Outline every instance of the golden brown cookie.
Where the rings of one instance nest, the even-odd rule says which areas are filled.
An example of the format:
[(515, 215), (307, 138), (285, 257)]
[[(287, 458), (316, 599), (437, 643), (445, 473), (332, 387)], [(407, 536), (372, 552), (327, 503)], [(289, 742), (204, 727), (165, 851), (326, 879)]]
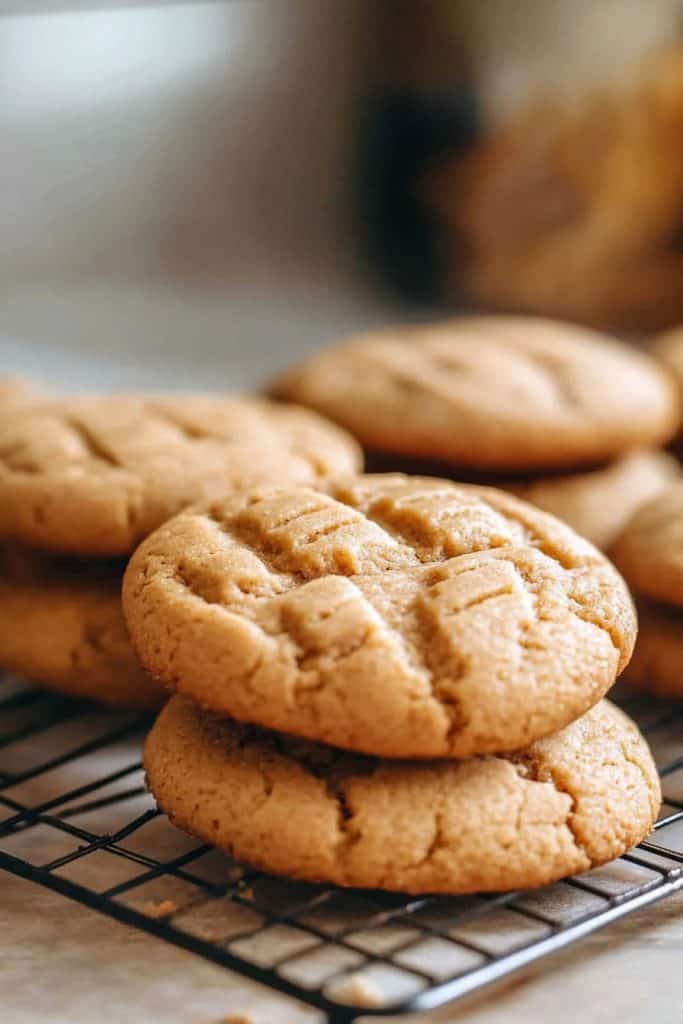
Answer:
[(674, 483), (638, 508), (617, 539), (611, 551), (611, 556), (633, 590), (640, 595), (668, 604), (683, 605), (683, 480)]
[(163, 688), (145, 673), (135, 657), (128, 638), (120, 599), (122, 568), (118, 565), (59, 562), (17, 549), (0, 550), (0, 667), (44, 686), (73, 696), (89, 698), (110, 704), (137, 707), (159, 707), (164, 695)]
[(299, 487), (234, 494), (203, 511), (191, 511), (174, 518), (148, 538), (135, 553), (124, 576), (124, 608), (134, 646), (144, 666), (158, 679), (212, 709), (235, 718), (361, 752), (390, 757), (459, 757), (519, 748), (563, 726), (588, 709), (605, 693), (630, 657), (636, 632), (635, 614), (625, 585), (606, 558), (557, 520), (503, 492), (436, 480), (387, 475), (360, 477), (330, 485), (331, 496)]
[(623, 676), (625, 682), (663, 698), (683, 698), (683, 611), (645, 600), (639, 600), (637, 604), (639, 626), (637, 642), (632, 659)]
[(614, 458), (630, 448), (665, 442), (676, 432), (680, 415), (675, 387), (668, 374), (647, 356), (585, 328), (539, 319), (516, 317), (478, 317), (437, 324), (400, 328), (362, 335), (319, 354), (275, 382), (274, 393), (319, 410), (354, 433), (367, 448), (454, 462), (460, 466), (501, 470), (571, 468)]
[(660, 803), (659, 781), (647, 745), (632, 721), (605, 700), (568, 727), (517, 754), (476, 758), (466, 761), (382, 762), (241, 725), (200, 710), (190, 701), (178, 696), (170, 699), (147, 739), (144, 758), (148, 783), (162, 810), (182, 829), (265, 871), (305, 880), (418, 893), (496, 891), (540, 886), (611, 860), (645, 837), (654, 823)]
[(62, 553), (109, 556), (128, 554), (140, 539), (186, 505), (227, 492), (232, 487), (293, 480), (311, 484), (331, 473), (353, 473), (361, 464), (359, 448), (350, 437), (309, 411), (251, 399), (212, 395), (176, 396), (102, 396), (40, 403), (22, 411), (0, 415), (0, 536), (31, 546)]
[(637, 508), (662, 490), (681, 475), (679, 463), (671, 454), (657, 450), (642, 450), (629, 453), (602, 467), (572, 474), (543, 477), (505, 487), (513, 493), (563, 520), (581, 535), (603, 550), (609, 548)]

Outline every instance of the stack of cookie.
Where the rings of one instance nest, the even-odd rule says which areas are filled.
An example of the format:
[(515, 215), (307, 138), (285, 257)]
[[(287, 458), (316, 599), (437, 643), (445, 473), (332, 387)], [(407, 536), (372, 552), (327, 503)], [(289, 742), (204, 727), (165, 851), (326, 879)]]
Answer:
[(65, 693), (133, 706), (157, 706), (164, 690), (144, 673), (132, 651), (122, 614), (120, 592), (125, 559), (149, 532), (194, 500), (207, 499), (230, 488), (267, 480), (317, 483), (330, 473), (350, 473), (360, 468), (360, 451), (352, 439), (311, 412), (261, 401), (214, 396), (105, 396), (70, 399), (40, 399), (8, 385), (0, 418), (0, 666)]
[(366, 448), (374, 468), (418, 470), (455, 479), (498, 484), (558, 516), (598, 546), (606, 550), (638, 504), (652, 496), (680, 473), (676, 459), (658, 449), (675, 435), (680, 420), (679, 401), (673, 380), (653, 359), (588, 329), (537, 319), (510, 317), (477, 317), (440, 324), (389, 330), (362, 336), (324, 351), (277, 381), (272, 389), (276, 395), (314, 408), (350, 430)]
[(627, 524), (614, 546), (613, 557), (636, 595), (639, 623), (638, 641), (634, 655), (625, 675), (626, 680), (659, 696), (679, 699), (683, 697), (683, 483), (679, 482), (672, 485), (656, 498), (641, 506)]
[(388, 474), (350, 477), (317, 490), (301, 486), (244, 489), (173, 518), (140, 544), (124, 577), (123, 602), (130, 635), (141, 662), (156, 680), (176, 691), (157, 720), (144, 749), (148, 782), (161, 807), (179, 827), (262, 869), (300, 879), (418, 893), (502, 890), (541, 885), (612, 859), (645, 836), (656, 818), (660, 796), (655, 766), (635, 725), (602, 698), (631, 655), (636, 629), (634, 609), (622, 579), (603, 555), (555, 518), (502, 491), (439, 480)]

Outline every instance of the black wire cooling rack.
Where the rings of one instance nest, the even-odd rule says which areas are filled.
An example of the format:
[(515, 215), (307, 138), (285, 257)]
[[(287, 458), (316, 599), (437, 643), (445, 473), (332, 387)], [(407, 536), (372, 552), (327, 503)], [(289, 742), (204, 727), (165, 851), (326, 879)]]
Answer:
[(113, 712), (39, 691), (10, 678), (0, 678), (0, 867), (326, 1011), (330, 1024), (345, 1024), (360, 1016), (426, 1010), (475, 991), (683, 887), (683, 710), (658, 702), (630, 699), (625, 704), (650, 740), (662, 777), (666, 803), (652, 838), (610, 865), (540, 890), (496, 897), (414, 898), (284, 882), (244, 868), (174, 829), (146, 793), (140, 762), (140, 741), (150, 721), (143, 715)]

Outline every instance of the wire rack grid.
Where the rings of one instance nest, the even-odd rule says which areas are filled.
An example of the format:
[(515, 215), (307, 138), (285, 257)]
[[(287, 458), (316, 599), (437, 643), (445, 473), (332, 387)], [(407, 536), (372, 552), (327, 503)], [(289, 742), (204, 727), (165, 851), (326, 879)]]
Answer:
[(555, 952), (582, 937), (683, 887), (683, 708), (631, 697), (626, 706), (649, 738), (663, 781), (665, 804), (654, 834), (637, 848), (611, 864), (541, 890), (496, 896), (417, 898), (287, 882), (244, 868), (177, 831), (157, 809), (144, 786), (139, 746), (150, 719), (138, 714), (113, 712), (39, 691), (13, 678), (0, 678), (0, 868), (21, 876), (325, 1011), (330, 1024), (345, 1024), (359, 1017), (428, 1010), (481, 988)]

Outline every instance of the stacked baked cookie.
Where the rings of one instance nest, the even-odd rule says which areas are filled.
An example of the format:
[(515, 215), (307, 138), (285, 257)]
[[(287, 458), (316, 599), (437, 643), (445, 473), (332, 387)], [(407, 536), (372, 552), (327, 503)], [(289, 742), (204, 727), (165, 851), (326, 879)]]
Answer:
[(380, 468), (408, 468), (460, 480), (473, 479), (502, 486), (563, 519), (599, 547), (607, 549), (638, 504), (652, 496), (680, 473), (675, 458), (658, 449), (675, 435), (680, 419), (678, 394), (669, 373), (649, 357), (587, 329), (539, 319), (512, 317), (481, 317), (371, 333), (325, 350), (278, 380), (272, 389), (277, 395), (313, 408), (350, 430), (365, 446), (372, 464)]
[(317, 489), (296, 485), (240, 489), (174, 517), (144, 540), (128, 564), (122, 592), (132, 642), (143, 665), (157, 681), (175, 690), (146, 741), (145, 763), (150, 786), (162, 809), (183, 829), (265, 870), (301, 879), (412, 892), (463, 892), (536, 886), (610, 860), (644, 837), (655, 821), (660, 797), (657, 775), (645, 743), (632, 722), (602, 698), (630, 657), (636, 633), (635, 613), (624, 582), (606, 558), (557, 519), (499, 490), (389, 474), (347, 477)]
[(126, 558), (149, 532), (192, 501), (207, 499), (228, 489), (267, 480), (317, 483), (330, 473), (348, 473), (360, 468), (360, 451), (351, 437), (311, 412), (261, 401), (214, 396), (99, 396), (47, 400), (9, 383), (0, 392), (0, 667), (66, 693), (130, 706), (155, 706), (161, 703), (164, 690), (142, 670), (130, 646), (121, 606), (121, 581)]

